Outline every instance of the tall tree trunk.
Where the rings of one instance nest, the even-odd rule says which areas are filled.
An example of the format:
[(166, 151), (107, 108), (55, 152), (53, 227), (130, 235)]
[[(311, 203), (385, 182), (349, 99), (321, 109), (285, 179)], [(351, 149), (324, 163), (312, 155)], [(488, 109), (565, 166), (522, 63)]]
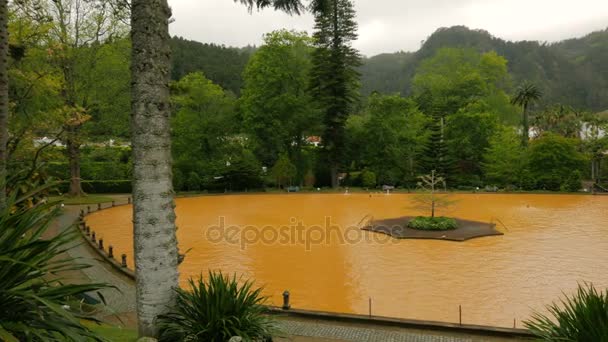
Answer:
[(528, 146), (529, 138), (529, 119), (528, 115), (527, 104), (524, 104), (523, 109), (523, 118), (522, 122), (523, 126), (522, 139), (522, 146), (526, 147)]
[(66, 142), (66, 147), (68, 156), (70, 175), (70, 183), (68, 195), (74, 197), (82, 196), (85, 194), (82, 188), (81, 178), (80, 171), (80, 145), (75, 139), (69, 136), (74, 132), (68, 132), (68, 138)]
[(338, 165), (337, 163), (332, 161), (330, 166), (331, 178), (331, 182), (332, 188), (334, 188), (335, 189), (339, 187), (338, 170)]
[(9, 102), (8, 87), (8, 52), (9, 48), (8, 43), (8, 0), (0, 0), (0, 211), (6, 207), (6, 179), (7, 173), (6, 169), (7, 157), (8, 127), (8, 106)]
[(132, 109), (131, 128), (134, 165), (133, 180), (133, 212), (137, 311), (139, 332), (140, 336), (156, 336), (155, 318), (159, 315), (165, 313), (175, 300), (174, 288), (178, 286), (178, 256), (172, 183), (169, 93), (170, 67), (170, 54), (168, 26), (170, 11), (166, 0), (133, 0), (131, 17), (132, 25)]

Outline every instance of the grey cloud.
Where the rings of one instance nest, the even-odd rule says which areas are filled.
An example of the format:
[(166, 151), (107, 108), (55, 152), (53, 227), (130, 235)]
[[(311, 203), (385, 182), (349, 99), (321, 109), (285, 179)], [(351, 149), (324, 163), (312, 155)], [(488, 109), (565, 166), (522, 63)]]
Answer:
[[(360, 39), (354, 45), (366, 55), (402, 50), (413, 51), (419, 48), (421, 42), (438, 28), (456, 25), (466, 25), (472, 28), (484, 29), (501, 38), (512, 40), (531, 40), (552, 41), (579, 36), (595, 30), (606, 28), (608, 24), (608, 0), (580, 0), (575, 3), (564, 0), (355, 0)], [(268, 9), (250, 14), (245, 7), (230, 0), (169, 0), (176, 20), (171, 26), (171, 33), (193, 40), (236, 46), (261, 43), (263, 34), (281, 28), (312, 31), (314, 19), (308, 14), (298, 17), (294, 17)]]

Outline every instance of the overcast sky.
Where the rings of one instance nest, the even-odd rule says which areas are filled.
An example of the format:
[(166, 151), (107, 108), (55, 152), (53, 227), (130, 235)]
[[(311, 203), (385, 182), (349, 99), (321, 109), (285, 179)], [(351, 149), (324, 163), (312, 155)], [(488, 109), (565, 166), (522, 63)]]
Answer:
[[(439, 27), (463, 25), (476, 29), (485, 29), (495, 36), (509, 40), (530, 40), (553, 41), (582, 36), (593, 31), (608, 28), (608, 0), (401, 0), (354, 0), (359, 26), (359, 39), (354, 45), (365, 55), (370, 56), (384, 52), (415, 51), (420, 47), (420, 43)], [(249, 14), (245, 6), (230, 0), (169, 0), (175, 20), (170, 26), (171, 34), (202, 42), (224, 44), (230, 46), (260, 45), (264, 33), (283, 28), (312, 32), (313, 20), (309, 14), (294, 17), (268, 9)]]

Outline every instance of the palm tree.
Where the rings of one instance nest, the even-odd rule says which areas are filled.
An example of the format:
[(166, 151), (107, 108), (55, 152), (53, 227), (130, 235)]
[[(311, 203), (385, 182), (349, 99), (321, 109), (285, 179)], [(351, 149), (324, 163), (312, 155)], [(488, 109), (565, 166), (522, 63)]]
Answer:
[[(171, 154), (169, 91), (170, 69), (170, 52), (168, 27), (171, 11), (166, 0), (133, 0), (131, 4), (132, 72), (132, 115), (131, 126), (134, 167), (133, 174), (133, 211), (137, 309), (139, 329), (139, 335), (152, 337), (157, 336), (156, 317), (167, 312), (175, 302), (175, 293), (174, 288), (178, 287), (178, 254), (173, 196)], [(251, 8), (273, 7), (290, 13), (299, 14), (304, 8), (300, 0), (237, 0)], [(323, 0), (313, 0), (312, 11), (321, 8), (318, 4)]]
[(541, 92), (533, 83), (525, 82), (517, 88), (516, 92), (511, 101), (512, 104), (523, 107), (523, 111), (522, 124), (523, 127), (522, 144), (524, 147), (528, 145), (529, 137), (529, 115), (528, 111), (529, 107), (534, 101), (538, 101), (542, 96)]
[(8, 89), (8, 52), (9, 48), (8, 43), (8, 0), (0, 0), (0, 210), (4, 209), (6, 205), (6, 152), (8, 136), (8, 104), (9, 100)]

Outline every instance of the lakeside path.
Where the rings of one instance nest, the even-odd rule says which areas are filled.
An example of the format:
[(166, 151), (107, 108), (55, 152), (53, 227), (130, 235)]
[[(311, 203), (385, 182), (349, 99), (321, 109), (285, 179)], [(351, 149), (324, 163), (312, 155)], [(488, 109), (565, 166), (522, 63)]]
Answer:
[[(296, 342), (376, 341), (381, 342), (476, 342), (482, 341), (499, 342), (516, 341), (516, 339), (503, 338), (424, 330), (384, 327), (368, 324), (361, 324), (323, 321), (288, 317), (278, 317), (279, 326), (289, 337), (274, 339), (279, 342), (291, 341)], [(91, 282), (100, 282), (108, 284), (116, 288), (103, 290), (102, 293), (107, 303), (107, 308), (98, 315), (105, 321), (132, 329), (136, 329), (135, 300), (135, 289), (134, 282), (124, 275), (118, 272), (100, 258), (90, 245), (81, 238), (80, 244), (69, 251), (70, 255), (91, 266), (86, 269), (72, 272), (66, 275), (67, 280), (74, 283)], [(55, 234), (64, 229), (69, 229), (77, 218), (81, 208), (86, 210), (87, 205), (72, 205), (63, 207), (63, 213), (54, 221), (49, 229), (49, 234)], [(127, 195), (111, 196), (118, 202), (126, 202)]]

